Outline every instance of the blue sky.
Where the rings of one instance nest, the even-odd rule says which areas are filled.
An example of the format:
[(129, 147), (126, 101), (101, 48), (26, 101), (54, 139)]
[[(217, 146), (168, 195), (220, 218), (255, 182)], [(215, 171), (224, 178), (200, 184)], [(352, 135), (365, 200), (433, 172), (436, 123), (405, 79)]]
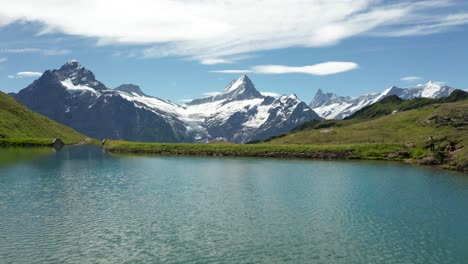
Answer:
[(79, 60), (83, 66), (93, 71), (100, 81), (112, 88), (124, 83), (136, 83), (148, 94), (175, 101), (202, 97), (207, 93), (220, 91), (232, 80), (246, 72), (260, 91), (287, 94), (294, 93), (308, 103), (319, 89), (343, 95), (355, 96), (365, 93), (382, 91), (392, 85), (407, 87), (432, 80), (444, 82), (456, 88), (468, 89), (468, 3), (464, 1), (381, 1), (375, 0), (307, 1), (295, 0), (287, 1), (271, 0), (260, 2), (242, 0), (230, 1), (161, 0), (157, 1), (139, 0), (130, 1), (117, 0), (112, 2), (84, 0), (74, 4), (51, 0), (37, 1), (32, 0), (5, 1), (0, 4), (0, 90), (15, 93), (30, 84), (40, 72), (58, 67), (72, 59)]

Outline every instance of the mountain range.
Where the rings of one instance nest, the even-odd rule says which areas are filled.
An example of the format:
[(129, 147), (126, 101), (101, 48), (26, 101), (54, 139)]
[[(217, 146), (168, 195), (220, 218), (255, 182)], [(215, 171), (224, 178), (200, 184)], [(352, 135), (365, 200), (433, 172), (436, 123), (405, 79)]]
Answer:
[(417, 98), (430, 98), (434, 99), (448, 96), (456, 89), (449, 86), (430, 81), (425, 84), (422, 84), (415, 87), (407, 88), (401, 88), (393, 86), (380, 93), (367, 94), (357, 97), (341, 96), (331, 93), (326, 93), (319, 89), (311, 103), (309, 105), (318, 115), (325, 119), (342, 119), (352, 114), (366, 106), (373, 104), (389, 96), (395, 95), (404, 100), (407, 100)]
[(294, 95), (284, 95), (279, 98), (262, 95), (255, 87), (251, 80), (245, 75), (233, 81), (220, 93), (214, 96), (194, 100), (184, 105), (178, 104), (145, 94), (138, 86), (131, 84), (124, 84), (112, 90), (96, 79), (95, 75), (76, 61), (69, 61), (59, 69), (45, 71), (40, 78), (13, 96), (32, 110), (73, 128), (79, 132), (95, 138), (108, 138), (138, 141), (181, 142), (195, 142), (228, 141), (241, 143), (263, 139), (286, 132), (303, 123), (308, 121), (321, 119), (309, 106)]

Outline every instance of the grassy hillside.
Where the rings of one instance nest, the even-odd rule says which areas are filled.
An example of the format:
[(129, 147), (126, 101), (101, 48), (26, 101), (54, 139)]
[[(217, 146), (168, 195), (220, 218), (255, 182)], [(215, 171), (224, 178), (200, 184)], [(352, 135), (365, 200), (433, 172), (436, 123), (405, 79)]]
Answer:
[[(423, 162), (434, 163), (446, 163), (450, 166), (462, 167), (466, 169), (468, 165), (468, 99), (452, 103), (438, 103), (411, 110), (395, 113), (372, 119), (356, 118), (345, 120), (330, 120), (322, 122), (312, 122), (284, 135), (269, 140), (269, 144), (375, 144), (388, 145), (400, 144), (401, 150), (397, 153), (389, 153), (380, 158), (385, 159), (401, 159), (405, 157), (419, 159)], [(446, 152), (445, 148), (451, 140), (456, 144), (457, 151), (453, 153)], [(430, 135), (435, 138), (436, 151), (431, 153), (428, 149)]]
[(33, 112), (12, 97), (0, 91), (0, 145), (45, 145), (49, 144), (53, 138), (60, 138), (67, 144), (72, 144), (80, 142), (87, 137), (68, 127), (51, 120), (49, 118)]
[(394, 112), (398, 112), (421, 108), (421, 107), (429, 105), (444, 103), (455, 102), (464, 100), (468, 99), (468, 93), (464, 91), (460, 90), (455, 90), (447, 97), (440, 98), (436, 99), (424, 98), (417, 98), (410, 100), (404, 100), (395, 95), (387, 97), (378, 102), (371, 105), (365, 107), (359, 110), (352, 115), (345, 119), (357, 119), (355, 118), (363, 119), (374, 118), (390, 114)]

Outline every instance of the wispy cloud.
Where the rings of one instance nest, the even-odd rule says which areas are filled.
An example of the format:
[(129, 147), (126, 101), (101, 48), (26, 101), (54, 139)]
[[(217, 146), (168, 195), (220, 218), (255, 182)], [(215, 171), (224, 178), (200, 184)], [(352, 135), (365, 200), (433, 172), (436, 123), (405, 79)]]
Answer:
[(432, 23), (420, 24), (414, 24), (410, 26), (400, 28), (399, 30), (391, 29), (387, 31), (384, 30), (380, 32), (374, 33), (377, 35), (391, 37), (398, 37), (411, 36), (426, 35), (444, 32), (454, 27), (463, 25), (468, 24), (468, 13), (463, 13), (459, 14), (456, 14), (434, 18)]
[(42, 75), (42, 73), (40, 72), (36, 72), (26, 71), (24, 72), (19, 72), (13, 75), (9, 75), (8, 78), (14, 79), (21, 78), (25, 78), (38, 77)]
[(400, 79), (401, 81), (412, 82), (419, 81), (423, 79), (422, 77), (416, 76), (407, 76), (405, 77), (404, 77)]
[(282, 96), (282, 94), (271, 92), (259, 92), (264, 96), (269, 96), (273, 97), (278, 98)]
[(205, 93), (204, 94), (204, 95), (210, 97), (211, 96), (215, 96), (221, 93), (219, 92), (207, 92)]
[(318, 64), (298, 67), (281, 65), (264, 65), (254, 66), (253, 69), (256, 73), (267, 74), (279, 74), (296, 73), (300, 73), (314, 75), (330, 75), (344, 72), (352, 70), (359, 68), (358, 64), (353, 62), (326, 62)]
[(220, 73), (237, 74), (252, 73), (255, 71), (251, 70), (243, 69), (238, 69), (236, 70), (216, 70), (210, 71), (208, 72), (216, 73)]
[(234, 62), (229, 60), (223, 59), (212, 58), (209, 58), (205, 59), (201, 59), (199, 64), (208, 65), (225, 64), (231, 64)]
[(250, 69), (240, 70), (221, 70), (209, 71), (216, 73), (224, 73), (237, 74), (248, 73), (271, 74), (279, 74), (300, 73), (304, 74), (317, 75), (319, 76), (336, 74), (345, 72), (360, 68), (358, 64), (354, 62), (325, 62), (317, 64), (305, 66), (296, 66), (274, 65), (260, 65), (254, 66)]
[(9, 60), (6, 58), (0, 58), (0, 63), (4, 63), (5, 62)]
[[(409, 36), (442, 32), (455, 27), (468, 24), (468, 12), (463, 9), (464, 1), (446, 0), (424, 0), (418, 1), (408, 0), (392, 1), (370, 0), (346, 0), (334, 1), (312, 0), (273, 0), (257, 1), (252, 9), (252, 0), (191, 1), (160, 0), (156, 1), (140, 0), (129, 1), (123, 0), (112, 0), (112, 12), (107, 12), (103, 20), (102, 10), (108, 10), (110, 3), (106, 0), (82, 0), (77, 4), (71, 4), (67, 1), (3, 0), (0, 12), (0, 26), (22, 21), (38, 22), (42, 27), (38, 33), (46, 34), (59, 32), (72, 35), (96, 38), (99, 45), (121, 44), (152, 45), (140, 53), (149, 57), (173, 56), (192, 58), (202, 58), (201, 62), (216, 64), (229, 56), (290, 47), (317, 47), (333, 45), (352, 37), (364, 35), (391, 37)], [(77, 19), (69, 14), (87, 14), (86, 19)], [(458, 13), (453, 12), (458, 8)]]
[(0, 53), (7, 54), (17, 54), (32, 53), (41, 54), (47, 56), (54, 56), (70, 54), (71, 52), (70, 50), (66, 49), (49, 49), (29, 48), (13, 48), (11, 49), (0, 49)]

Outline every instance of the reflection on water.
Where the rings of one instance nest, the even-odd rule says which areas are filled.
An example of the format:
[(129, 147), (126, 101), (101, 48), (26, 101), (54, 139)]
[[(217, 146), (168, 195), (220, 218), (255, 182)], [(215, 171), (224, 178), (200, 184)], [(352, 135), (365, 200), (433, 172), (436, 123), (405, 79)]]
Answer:
[(42, 156), (45, 156), (51, 153), (53, 153), (54, 149), (49, 147), (38, 147), (28, 148), (12, 147), (4, 148), (0, 147), (0, 166), (4, 166), (16, 163), (21, 161), (28, 160), (36, 159)]
[(152, 263), (260, 262), (325, 263), (464, 263), (468, 256), (468, 177), (450, 172), (382, 163), (254, 159), (146, 156), (110, 156), (97, 147), (66, 147), (62, 151), (0, 168), (0, 262), (31, 263), (60, 263), (121, 262)]

